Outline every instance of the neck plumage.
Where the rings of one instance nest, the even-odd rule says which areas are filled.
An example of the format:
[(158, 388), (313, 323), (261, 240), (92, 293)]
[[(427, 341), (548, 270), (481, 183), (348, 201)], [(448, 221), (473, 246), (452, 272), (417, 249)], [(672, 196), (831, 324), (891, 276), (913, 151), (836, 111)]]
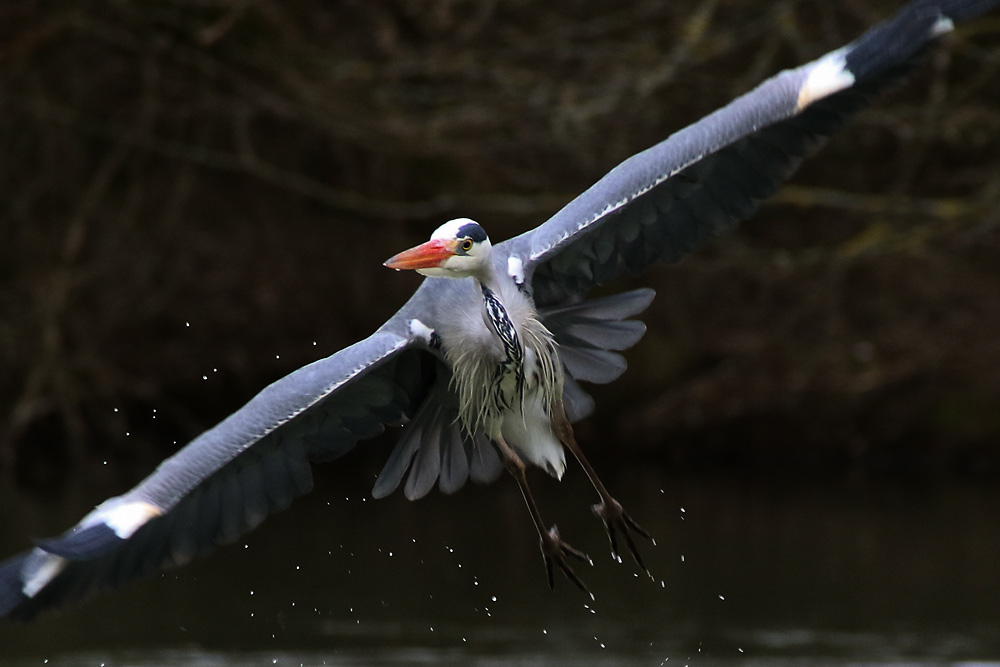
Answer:
[(517, 330), (501, 300), (495, 291), (480, 281), (480, 286), (483, 297), (486, 320), (501, 343), (504, 349), (506, 358), (509, 362), (516, 362), (519, 367), (522, 363), (524, 351)]
[[(503, 347), (504, 357), (497, 365), (494, 381), (495, 400), (509, 410), (515, 407), (509, 400), (514, 397), (518, 404), (522, 402), (525, 382), (524, 358), (525, 352), (517, 330), (501, 300), (495, 291), (481, 280), (479, 283), (483, 298), (485, 319)], [(503, 390), (503, 386), (513, 379), (513, 397)]]
[(483, 297), (484, 319), (502, 344), (508, 360), (520, 363), (523, 359), (523, 349), (516, 328), (509, 315), (499, 295), (500, 290), (498, 277), (492, 263), (487, 262), (479, 274), (474, 278), (479, 285)]

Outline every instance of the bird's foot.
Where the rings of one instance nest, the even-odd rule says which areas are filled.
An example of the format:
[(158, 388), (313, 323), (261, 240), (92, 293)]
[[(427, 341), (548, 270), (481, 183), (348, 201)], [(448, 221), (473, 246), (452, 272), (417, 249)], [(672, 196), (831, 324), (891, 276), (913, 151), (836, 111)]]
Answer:
[(634, 532), (649, 540), (655, 545), (655, 541), (652, 536), (634, 521), (625, 511), (620, 503), (610, 496), (606, 500), (592, 506), (592, 510), (604, 523), (611, 545), (612, 555), (619, 562), (623, 561), (618, 550), (617, 535), (621, 534), (630, 553), (638, 565), (648, 575), (652, 576), (643, 561), (630, 532)]
[(594, 599), (593, 595), (582, 581), (576, 574), (568, 562), (567, 557), (571, 557), (593, 566), (593, 561), (586, 554), (576, 549), (564, 541), (560, 536), (557, 527), (553, 526), (548, 532), (540, 532), (540, 546), (545, 564), (549, 586), (554, 590), (554, 566), (558, 566), (569, 580), (592, 599)]

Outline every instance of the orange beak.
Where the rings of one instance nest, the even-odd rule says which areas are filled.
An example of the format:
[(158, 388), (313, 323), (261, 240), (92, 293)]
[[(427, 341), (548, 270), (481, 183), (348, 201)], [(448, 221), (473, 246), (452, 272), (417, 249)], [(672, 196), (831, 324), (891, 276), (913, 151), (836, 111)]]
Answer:
[(449, 258), (455, 255), (455, 249), (458, 241), (452, 240), (431, 240), (413, 248), (403, 251), (384, 262), (384, 266), (397, 270), (433, 268), (438, 267)]

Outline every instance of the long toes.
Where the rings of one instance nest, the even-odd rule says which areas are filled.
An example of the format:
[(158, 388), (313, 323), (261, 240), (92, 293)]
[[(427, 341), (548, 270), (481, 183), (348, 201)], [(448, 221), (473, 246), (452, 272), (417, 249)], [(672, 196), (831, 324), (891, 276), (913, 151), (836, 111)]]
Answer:
[(559, 560), (555, 561), (567, 578), (571, 581), (583, 592), (593, 600), (594, 596), (592, 593), (565, 560)]
[(628, 514), (623, 511), (623, 518), (626, 524), (626, 526), (648, 540), (655, 543), (654, 538), (631, 518)]
[(611, 546), (612, 554), (615, 559), (621, 562), (617, 539), (617, 534), (621, 534), (630, 553), (637, 564), (648, 574), (649, 572), (644, 563), (632, 537), (631, 532), (634, 532), (655, 543), (651, 535), (635, 522), (615, 499), (610, 499), (609, 501), (596, 504), (592, 508), (595, 514), (604, 522)]
[(633, 558), (639, 567), (649, 575), (649, 570), (645, 565), (637, 548), (630, 534), (626, 531), (622, 531), (627, 546)]
[(562, 553), (572, 557), (593, 567), (593, 561), (587, 554), (563, 542), (562, 542), (560, 546)]
[(637, 564), (649, 575), (649, 570), (644, 564), (630, 532), (632, 531), (647, 539), (651, 542), (655, 543), (651, 535), (635, 522), (628, 514), (623, 511), (621, 518), (625, 526), (621, 531), (624, 537), (629, 550)]
[(622, 559), (620, 555), (617, 542), (616, 531), (614, 524), (607, 521), (605, 521), (605, 527), (609, 539), (613, 558), (620, 563)]
[(541, 548), (550, 588), (554, 590), (554, 565), (558, 567), (571, 582), (592, 599), (595, 598), (567, 561), (567, 557), (572, 557), (583, 562), (593, 565), (592, 560), (583, 552), (576, 549), (561, 539), (557, 528), (553, 526), (541, 540)]

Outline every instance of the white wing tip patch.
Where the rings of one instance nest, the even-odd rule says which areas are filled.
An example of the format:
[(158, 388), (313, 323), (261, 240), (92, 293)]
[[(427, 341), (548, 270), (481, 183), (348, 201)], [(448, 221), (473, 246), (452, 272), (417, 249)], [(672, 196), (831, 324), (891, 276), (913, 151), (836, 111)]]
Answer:
[(33, 598), (61, 572), (68, 562), (65, 558), (48, 553), (43, 550), (36, 548), (31, 555), (28, 565), (29, 569), (22, 585), (22, 593), (29, 598)]
[(835, 93), (848, 88), (855, 83), (855, 76), (847, 69), (846, 58), (840, 50), (829, 54), (814, 62), (799, 91), (796, 108), (800, 111), (817, 101)]
[(158, 507), (145, 501), (136, 501), (122, 504), (110, 509), (101, 519), (107, 526), (113, 530), (118, 538), (124, 540), (129, 538), (143, 525), (151, 519), (161, 515), (163, 511)]

